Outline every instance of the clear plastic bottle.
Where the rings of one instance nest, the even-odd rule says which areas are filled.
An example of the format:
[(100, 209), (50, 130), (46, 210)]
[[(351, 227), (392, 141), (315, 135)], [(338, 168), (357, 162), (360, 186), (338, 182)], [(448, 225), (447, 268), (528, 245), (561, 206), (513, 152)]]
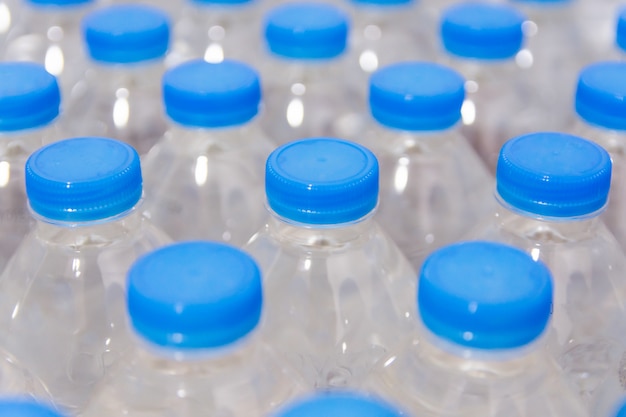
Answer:
[(610, 195), (608, 206), (602, 217), (605, 222), (620, 243), (623, 249), (626, 250), (626, 188), (626, 132), (626, 106), (624, 100), (626, 93), (626, 63), (605, 61), (592, 64), (582, 69), (579, 75), (575, 97), (575, 107), (578, 119), (573, 129), (576, 134), (591, 139), (600, 145), (610, 153), (613, 164)]
[(349, 17), (343, 10), (332, 5), (320, 2), (295, 2), (281, 5), (272, 9), (265, 15), (264, 32), (268, 55), (258, 66), (264, 81), (264, 110), (261, 122), (269, 137), (277, 144), (283, 144), (296, 139), (318, 136), (333, 136), (351, 139), (355, 134), (365, 113), (365, 92), (358, 90), (358, 77), (351, 76), (348, 56), (346, 52), (349, 28)]
[(125, 273), (139, 255), (168, 242), (168, 238), (142, 216), (139, 209), (142, 195), (142, 181), (138, 154), (129, 145), (108, 138), (75, 138), (56, 142), (41, 148), (30, 156), (26, 164), (26, 190), (31, 211), (36, 220), (36, 227), (24, 238), (0, 279), (0, 332), (3, 345), (45, 383), (57, 404), (77, 411), (88, 398), (95, 382), (103, 376), (106, 368), (117, 358), (126, 345), (125, 320)]
[(378, 164), (374, 155), (367, 149), (355, 143), (329, 138), (314, 138), (292, 142), (280, 147), (271, 154), (266, 165), (265, 184), (268, 205), (271, 215), (267, 225), (252, 237), (246, 248), (257, 260), (264, 274), (266, 305), (265, 336), (284, 359), (299, 370), (310, 386), (321, 388), (331, 386), (354, 386), (375, 367), (394, 354), (396, 346), (403, 342), (407, 327), (413, 322), (414, 305), (411, 294), (416, 283), (416, 274), (400, 251), (374, 219), (378, 197)]
[(547, 267), (519, 249), (493, 242), (472, 241), (453, 244), (435, 251), (425, 262), (420, 274), (417, 296), (419, 323), (417, 342), (389, 361), (383, 373), (371, 382), (382, 393), (405, 407), (412, 415), (422, 417), (536, 417), (588, 416), (581, 402), (572, 392), (564, 376), (545, 348), (541, 340), (550, 319), (553, 290), (552, 277)]
[(383, 68), (373, 74), (370, 81), (370, 110), (373, 119), (367, 131), (362, 135), (363, 143), (377, 155), (380, 165), (380, 203), (377, 219), (399, 246), (417, 270), (426, 256), (436, 248), (455, 241), (495, 208), (492, 197), (493, 179), (480, 159), (460, 132), (461, 107), (464, 100), (464, 80), (456, 71), (438, 64), (422, 62), (403, 62)]
[(7, 262), (25, 235), (32, 227), (34, 223), (29, 213), (24, 185), (24, 165), (29, 155), (45, 143), (58, 139), (60, 133), (56, 125), (61, 101), (59, 88), (56, 78), (50, 74), (40, 64), (23, 62), (2, 62), (0, 66), (0, 271), (4, 270)]
[(47, 71), (58, 78), (65, 97), (69, 95), (72, 87), (81, 77), (80, 69), (84, 63), (83, 49), (81, 43), (80, 22), (83, 16), (91, 10), (95, 4), (96, 0), (19, 0), (19, 13), (15, 18), (4, 43), (0, 47), (3, 61), (30, 61), (44, 65)]
[(253, 62), (257, 58), (262, 45), (260, 38), (261, 6), (262, 0), (186, 0), (179, 3), (179, 15), (173, 27), (174, 41), (167, 58), (168, 65), (176, 65), (190, 59), (200, 58), (212, 63), (218, 63), (225, 59), (233, 59)]
[(336, 417), (356, 416), (361, 417), (400, 417), (404, 415), (401, 410), (394, 406), (373, 396), (368, 395), (364, 393), (351, 391), (331, 391), (317, 393), (294, 401), (281, 409), (272, 417), (313, 417), (317, 416)]
[(249, 237), (262, 226), (267, 214), (264, 204), (263, 171), (267, 157), (274, 147), (257, 124), (257, 114), (261, 100), (261, 90), (258, 75), (254, 69), (243, 63), (229, 60), (216, 64), (195, 59), (168, 71), (163, 78), (165, 110), (172, 123), (168, 131), (142, 161), (146, 193), (145, 213), (156, 224), (160, 226), (175, 240), (206, 239), (226, 241), (238, 246), (245, 244)]
[(617, 371), (612, 367), (623, 348), (626, 322), (626, 284), (623, 278), (626, 268), (626, 263), (619, 244), (602, 221), (600, 215), (606, 207), (611, 178), (611, 162), (609, 154), (595, 143), (570, 134), (547, 132), (540, 132), (511, 139), (501, 150), (496, 177), (496, 197), (500, 205), (493, 215), (470, 232), (469, 237), (508, 243), (523, 249), (549, 266), (555, 281), (552, 333), (548, 345), (581, 396), (588, 401), (596, 388), (608, 373)]
[(45, 403), (39, 399), (35, 399), (20, 397), (5, 397), (0, 398), (0, 417), (66, 417), (65, 413), (55, 409), (53, 405)]
[(170, 35), (169, 18), (163, 11), (151, 6), (135, 4), (123, 4), (98, 9), (85, 17), (82, 22), (84, 38), (90, 61), (81, 80), (75, 85), (67, 102), (65, 116), (68, 131), (73, 136), (91, 135), (113, 137), (132, 145), (141, 155), (145, 154), (166, 131), (166, 123), (161, 104), (161, 93), (160, 82), (164, 69), (164, 58), (169, 46)]
[(460, 2), (443, 11), (440, 23), (441, 42), (446, 55), (445, 63), (460, 72), (466, 80), (466, 98), (462, 109), (463, 133), (493, 173), (500, 148), (507, 139), (530, 131), (553, 128), (551, 119), (556, 112), (544, 110), (548, 100), (532, 74), (532, 58), (524, 48), (525, 38), (523, 28), (526, 17), (511, 5), (482, 2)]
[(135, 416), (152, 417), (170, 417), (224, 416), (233, 417), (262, 416), (300, 392), (301, 386), (277, 356), (259, 338), (256, 329), (263, 314), (264, 304), (260, 272), (252, 258), (244, 252), (228, 245), (205, 241), (191, 241), (166, 246), (139, 259), (128, 272), (128, 313), (136, 338), (135, 345), (102, 382), (93, 400), (84, 413), (85, 417)]

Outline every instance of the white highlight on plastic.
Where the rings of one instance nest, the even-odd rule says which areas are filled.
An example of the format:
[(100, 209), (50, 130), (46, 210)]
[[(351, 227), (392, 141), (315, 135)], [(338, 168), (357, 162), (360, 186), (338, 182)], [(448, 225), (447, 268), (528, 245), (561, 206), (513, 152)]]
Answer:
[(287, 121), (290, 126), (294, 128), (300, 127), (302, 125), (304, 118), (304, 106), (302, 100), (299, 98), (293, 98), (290, 102), (287, 107), (286, 115)]
[(224, 59), (224, 51), (222, 45), (218, 43), (212, 43), (206, 48), (203, 60), (210, 63), (221, 63)]
[(291, 93), (295, 95), (300, 96), (304, 95), (306, 92), (306, 87), (304, 84), (300, 83), (294, 83), (291, 87), (290, 89)]
[(53, 26), (48, 29), (47, 34), (48, 39), (53, 42), (59, 42), (63, 39), (64, 35), (64, 32), (62, 28), (58, 26)]
[(64, 58), (62, 49), (57, 45), (51, 45), (47, 50), (45, 55), (44, 62), (45, 69), (51, 74), (55, 76), (58, 76), (62, 74), (64, 67)]
[(461, 114), (464, 125), (471, 125), (475, 122), (476, 116), (476, 108), (474, 103), (471, 99), (466, 99), (463, 103), (461, 110)]
[(125, 88), (120, 88), (116, 90), (116, 100), (113, 107), (113, 121), (116, 128), (123, 128), (127, 126), (129, 118), (130, 112), (130, 108), (128, 100), (129, 95), (129, 91)]
[(529, 37), (535, 36), (538, 32), (538, 26), (535, 22), (531, 20), (527, 20), (522, 23), (522, 31), (524, 36)]
[(5, 187), (9, 183), (10, 177), (10, 163), (6, 161), (2, 161), (1, 163), (0, 161), (0, 187)]
[(379, 26), (373, 25), (368, 25), (364, 28), (363, 33), (365, 39), (372, 40), (379, 40), (382, 36), (382, 31)]
[(515, 59), (517, 65), (522, 68), (531, 68), (534, 62), (534, 58), (531, 51), (527, 49), (522, 49), (516, 54)]
[(208, 31), (208, 37), (212, 40), (216, 41), (220, 41), (224, 39), (226, 30), (221, 26), (217, 25), (216, 26), (212, 26)]
[(372, 50), (364, 50), (359, 57), (359, 64), (362, 70), (366, 72), (373, 72), (378, 69), (379, 63), (378, 57), (376, 53)]
[(208, 176), (208, 157), (202, 155), (197, 158), (196, 162), (195, 171), (195, 180), (197, 185), (200, 186), (204, 185), (206, 183)]
[(395, 172), (394, 179), (394, 188), (397, 193), (400, 194), (405, 190), (408, 182), (408, 171), (409, 159), (406, 157), (401, 157), (398, 161), (398, 165)]
[(11, 23), (12, 19), (10, 10), (7, 5), (6, 3), (0, 3), (0, 33), (7, 33), (11, 25)]
[(540, 256), (540, 249), (538, 248), (533, 248), (531, 251), (530, 255), (534, 261), (538, 261)]
[(471, 93), (475, 93), (479, 91), (479, 84), (475, 81), (471, 80), (467, 80), (464, 85), (464, 86), (466, 93), (470, 94)]

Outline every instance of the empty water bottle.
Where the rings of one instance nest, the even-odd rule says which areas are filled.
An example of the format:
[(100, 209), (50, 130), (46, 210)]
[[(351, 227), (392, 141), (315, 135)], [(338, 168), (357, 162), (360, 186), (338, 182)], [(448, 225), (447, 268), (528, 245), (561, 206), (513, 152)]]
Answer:
[(610, 153), (613, 164), (610, 195), (608, 207), (601, 217), (626, 251), (626, 183), (626, 108), (624, 100), (626, 93), (626, 63), (620, 62), (598, 62), (586, 67), (580, 72), (575, 97), (575, 107), (579, 120), (574, 129), (575, 133), (588, 138), (599, 144)]
[(265, 160), (274, 147), (261, 130), (256, 118), (261, 100), (261, 88), (256, 71), (245, 64), (228, 60), (215, 65), (196, 59), (166, 72), (163, 81), (165, 110), (172, 123), (168, 131), (143, 160), (146, 195), (145, 209), (148, 216), (175, 240), (192, 239), (207, 239), (227, 241), (239, 246), (244, 244), (254, 232), (260, 228), (267, 215), (264, 204), (263, 171)]
[(204, 241), (192, 241), (167, 246), (145, 255), (133, 265), (128, 274), (128, 311), (135, 336), (135, 345), (102, 382), (84, 417), (124, 415), (196, 417), (204, 415), (238, 417), (261, 416), (298, 393), (299, 384), (267, 346), (260, 341), (256, 328), (263, 314), (264, 305), (260, 272), (250, 255), (228, 245)]
[[(82, 17), (92, 9), (96, 2), (95, 0), (18, 0), (20, 4), (19, 14), (6, 36), (6, 40), (0, 47), (2, 54), (3, 60), (35, 62), (45, 66), (46, 70), (59, 79), (64, 95), (69, 96), (73, 85), (82, 77), (79, 69), (83, 67), (84, 59), (81, 43), (80, 24)], [(6, 19), (6, 10), (0, 10)]]
[(99, 9), (86, 16), (82, 22), (84, 41), (90, 60), (82, 79), (72, 88), (72, 96), (68, 98), (65, 115), (68, 132), (74, 136), (93, 135), (113, 137), (132, 145), (142, 155), (150, 149), (167, 128), (162, 107), (160, 82), (164, 68), (163, 60), (168, 49), (170, 36), (168, 16), (161, 10), (150, 6), (134, 4), (124, 4)]
[(370, 81), (370, 111), (374, 120), (361, 137), (364, 144), (374, 151), (380, 161), (380, 206), (377, 219), (403, 251), (415, 268), (419, 268), (426, 256), (436, 248), (455, 241), (495, 207), (492, 200), (493, 181), (485, 166), (460, 132), (461, 107), (464, 100), (464, 79), (456, 72), (442, 65), (422, 62), (405, 62), (383, 68), (374, 73)]
[(283, 408), (273, 415), (275, 417), (311, 417), (315, 416), (336, 417), (356, 416), (363, 417), (400, 417), (404, 415), (399, 408), (377, 398), (364, 393), (348, 391), (347, 392), (339, 391), (329, 391), (320, 393), (296, 400)]
[(56, 79), (39, 64), (30, 63), (2, 62), (0, 66), (0, 272), (4, 269), (8, 260), (34, 222), (29, 214), (24, 185), (24, 165), (29, 155), (45, 143), (58, 139), (60, 135), (56, 122), (61, 101), (59, 87)]
[(497, 243), (474, 241), (457, 243), (437, 250), (426, 259), (420, 274), (417, 296), (417, 306), (419, 317), (418, 342), (409, 346), (386, 365), (384, 372), (370, 383), (387, 396), (404, 405), (413, 416), (482, 417), (587, 416), (582, 403), (571, 391), (564, 376), (544, 347), (542, 337), (550, 319), (553, 290), (552, 277), (547, 267), (519, 249)]
[(543, 260), (549, 267), (555, 279), (553, 319), (551, 323), (553, 330), (549, 342), (556, 357), (583, 397), (586, 401), (607, 374), (617, 370), (611, 368), (619, 355), (619, 346), (624, 344), (626, 320), (626, 284), (623, 278), (626, 268), (624, 257), (617, 241), (600, 219), (600, 215), (606, 207), (611, 178), (611, 160), (609, 154), (597, 144), (579, 137), (562, 133), (540, 132), (515, 138), (507, 142), (501, 150), (496, 177), (496, 195), (499, 205), (493, 216), (478, 226), (469, 236), (508, 243), (523, 249), (535, 259)]
[(67, 415), (65, 413), (55, 409), (53, 405), (45, 403), (39, 399), (34, 399), (19, 397), (4, 397), (0, 399), (0, 417), (63, 417)]
[(329, 4), (309, 2), (295, 2), (275, 7), (265, 15), (264, 31), (268, 54), (267, 58), (258, 64), (264, 83), (265, 106), (262, 123), (271, 140), (279, 144), (306, 137), (320, 136), (335, 136), (351, 139), (359, 125), (365, 109), (365, 93), (358, 91), (358, 83), (348, 70), (349, 59), (346, 52), (349, 28), (349, 18), (343, 10)]
[(264, 333), (283, 358), (299, 370), (311, 387), (348, 386), (355, 384), (376, 366), (394, 353), (395, 347), (403, 342), (407, 327), (413, 322), (413, 306), (411, 292), (416, 280), (415, 273), (401, 252), (376, 223), (374, 216), (378, 200), (378, 164), (374, 155), (364, 147), (351, 142), (328, 138), (314, 138), (293, 142), (279, 147), (268, 158), (265, 176), (267, 202), (271, 215), (268, 224), (252, 237), (246, 248), (257, 260), (263, 272), (267, 303)]
[(149, 223), (141, 214), (142, 180), (138, 154), (130, 146), (111, 139), (101, 138), (76, 138), (56, 142), (41, 148), (30, 156), (26, 164), (26, 192), (36, 227), (24, 238), (0, 279), (0, 318), (1, 340), (5, 347), (45, 383), (57, 403), (71, 409), (78, 409), (87, 400), (95, 382), (103, 376), (106, 367), (115, 360), (125, 346), (125, 273), (138, 256), (168, 241), (164, 234)]

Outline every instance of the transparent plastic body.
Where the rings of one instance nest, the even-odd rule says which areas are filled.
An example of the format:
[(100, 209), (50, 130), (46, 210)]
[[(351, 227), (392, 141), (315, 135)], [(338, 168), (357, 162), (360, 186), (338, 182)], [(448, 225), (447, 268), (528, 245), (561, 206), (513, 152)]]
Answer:
[(3, 61), (32, 61), (42, 64), (48, 72), (57, 77), (65, 100), (75, 83), (79, 81), (85, 60), (80, 25), (81, 20), (87, 13), (93, 9), (94, 1), (83, 4), (64, 7), (37, 5), (25, 0), (20, 0), (20, 13), (7, 35), (6, 42), (3, 52)]
[(66, 106), (64, 128), (73, 136), (100, 136), (116, 138), (133, 146), (141, 156), (145, 154), (165, 132), (167, 127), (162, 101), (161, 79), (164, 69), (163, 61), (157, 60), (149, 63), (133, 65), (102, 65), (92, 62), (83, 74), (83, 78), (74, 87)]
[(168, 67), (193, 59), (201, 58), (208, 62), (218, 63), (225, 59), (234, 59), (256, 64), (261, 47), (260, 4), (263, 0), (256, 0), (235, 4), (205, 3), (201, 1), (187, 0), (180, 2), (180, 14), (173, 28), (174, 34), (174, 41), (167, 58)]
[(108, 376), (100, 384), (92, 400), (81, 417), (104, 417), (117, 416), (140, 417), (193, 417), (204, 416), (227, 417), (244, 417), (269, 415), (270, 411), (303, 391), (302, 385), (290, 370), (282, 366), (281, 362), (270, 349), (256, 337), (252, 336), (229, 347), (221, 348), (216, 352), (172, 352), (135, 340), (135, 345), (111, 370)]
[(277, 144), (282, 144), (303, 138), (325, 136), (357, 141), (356, 135), (362, 126), (366, 110), (366, 91), (359, 91), (357, 79), (345, 71), (349, 61), (346, 55), (336, 59), (321, 61), (304, 61), (281, 59), (277, 57), (268, 57), (263, 66), (259, 68), (263, 77), (264, 112), (261, 118), (262, 126), (271, 140)]
[(24, 183), (24, 169), (26, 161), (32, 152), (47, 143), (60, 139), (61, 135), (57, 126), (54, 122), (41, 128), (11, 132), (0, 132), (0, 271), (4, 270), (7, 263), (24, 237), (33, 227), (35, 222), (29, 212)]
[(372, 121), (370, 128), (363, 137), (367, 147), (377, 155), (380, 167), (380, 202), (376, 219), (402, 250), (417, 271), (428, 254), (437, 248), (455, 241), (489, 213), (497, 207), (492, 197), (494, 181), (484, 165), (457, 128), (422, 133), (388, 129)]
[(610, 187), (609, 202), (606, 211), (602, 213), (601, 217), (609, 229), (621, 245), (622, 249), (626, 251), (626, 131), (616, 131), (588, 125), (579, 119), (574, 125), (573, 133), (587, 139), (594, 141), (610, 153), (612, 162), (611, 189)]
[(7, 36), (11, 29), (19, 20), (22, 8), (20, 0), (2, 0), (0, 3), (0, 54), (4, 55), (4, 48), (5, 50)]
[(370, 5), (350, 0), (346, 0), (342, 6), (350, 6), (351, 20), (349, 47), (349, 53), (351, 65), (356, 72), (350, 76), (360, 75), (359, 86), (367, 95), (369, 77), (375, 70), (400, 61), (417, 60), (423, 61), (435, 59), (438, 48), (435, 25), (436, 17), (418, 1), (406, 4), (394, 5)]
[(52, 398), (49, 393), (44, 384), (14, 357), (3, 349), (0, 349), (0, 392), (2, 392), (2, 396), (24, 396), (31, 397), (37, 400), (52, 404)]
[(623, 278), (626, 270), (626, 262), (618, 243), (596, 213), (582, 219), (539, 219), (523, 213), (516, 212), (502, 205), (491, 218), (479, 225), (469, 234), (470, 238), (502, 242), (524, 249), (535, 259), (542, 260), (551, 270), (554, 280), (554, 299), (551, 332), (548, 343), (550, 349), (572, 383), (585, 401), (589, 401), (595, 390), (607, 374), (616, 370), (610, 368), (626, 341), (626, 283)]
[(371, 217), (338, 227), (315, 228), (310, 226), (293, 224), (272, 216), (266, 226), (252, 238), (245, 248), (258, 262), (264, 277), (265, 320), (261, 329), (265, 337), (279, 355), (301, 373), (309, 387), (354, 386), (377, 366), (395, 353), (395, 349), (402, 344), (414, 319), (415, 292), (417, 276), (404, 256)]
[(203, 239), (224, 241), (241, 247), (264, 223), (268, 213), (265, 208), (264, 179), (265, 162), (274, 145), (265, 137), (256, 120), (244, 125), (218, 129), (196, 129), (173, 125), (159, 142), (142, 160), (142, 168), (146, 193), (146, 203), (144, 207), (147, 216), (176, 240)]
[(108, 221), (85, 224), (52, 224), (39, 220), (33, 230), (26, 236), (0, 278), (0, 330), (3, 345), (44, 382), (56, 403), (71, 410), (79, 409), (89, 397), (94, 385), (104, 374), (105, 370), (121, 353), (126, 345), (125, 312), (125, 278), (127, 270), (137, 257), (170, 241), (165, 234), (153, 226), (136, 209)]
[(419, 341), (410, 346), (397, 357), (387, 362), (385, 369), (367, 381), (367, 386), (401, 405), (413, 416), (427, 417), (533, 417), (537, 416), (556, 417), (583, 417), (588, 415), (579, 399), (572, 392), (561, 371), (540, 342), (512, 350), (477, 350), (454, 345), (437, 338), (422, 327), (418, 337)]

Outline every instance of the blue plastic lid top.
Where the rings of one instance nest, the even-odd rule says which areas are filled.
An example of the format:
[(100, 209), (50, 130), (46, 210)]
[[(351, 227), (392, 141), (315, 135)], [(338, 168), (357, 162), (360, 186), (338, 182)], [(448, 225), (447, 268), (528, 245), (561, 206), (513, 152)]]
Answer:
[(293, 402), (284, 407), (276, 413), (275, 417), (318, 417), (322, 416), (327, 417), (401, 417), (403, 414), (393, 406), (377, 398), (364, 394), (353, 392), (330, 391), (328, 392), (320, 392)]
[(458, 4), (449, 8), (444, 12), (441, 23), (441, 34), (444, 47), (451, 54), (466, 58), (471, 58), (483, 60), (500, 60), (514, 57), (521, 48), (524, 39), (522, 25), (526, 18), (514, 8), (507, 5), (487, 3), (475, 3), (470, 2)]
[(430, 130), (441, 130), (451, 127), (459, 121), (461, 116), (461, 108), (465, 97), (464, 78), (454, 70), (438, 64), (422, 62), (406, 62), (387, 66), (375, 72), (370, 79), (369, 103), (372, 116), (380, 123), (388, 127), (405, 130), (423, 131)]
[(200, 349), (225, 346), (241, 338), (253, 330), (259, 321), (262, 308), (262, 291), (260, 271), (253, 259), (243, 251), (222, 243), (194, 241), (173, 244), (156, 250), (140, 258), (131, 268), (128, 274), (128, 309), (132, 324), (140, 336), (155, 344), (169, 348)]
[(31, 398), (24, 397), (22, 398), (4, 398), (0, 399), (0, 417), (62, 417), (65, 416), (52, 408), (52, 407), (35, 401)]
[(425, 326), (438, 337), (461, 346), (480, 349), (510, 349), (526, 345), (542, 334), (550, 318), (552, 298), (552, 278), (548, 269), (543, 263), (534, 261), (529, 255), (518, 249), (500, 243), (475, 241), (459, 243), (447, 246), (432, 253), (423, 264), (420, 276), (417, 300), (421, 318)]
[(169, 19), (166, 13), (152, 6), (133, 4), (111, 6), (94, 11), (84, 18), (82, 24), (84, 36), (88, 51), (93, 60), (107, 63), (128, 64), (141, 62), (163, 57), (168, 49), (170, 36)]
[(70, 7), (84, 4), (88, 3), (95, 2), (95, 0), (26, 0), (36, 6), (45, 6), (66, 7)]
[(329, 4), (310, 2), (290, 3), (273, 8), (266, 16), (265, 23), (265, 38), (271, 52), (280, 56), (295, 59), (326, 59), (336, 57), (343, 53), (346, 48), (348, 35), (348, 16), (341, 10)]
[(624, 8), (619, 12), (618, 16), (616, 28), (616, 42), (619, 48), (626, 51), (626, 8)]
[(201, 127), (222, 127), (243, 124), (257, 115), (261, 99), (261, 89), (258, 74), (252, 67), (240, 62), (227, 60), (216, 64), (206, 62), (202, 60), (194, 60), (183, 64), (166, 72), (163, 78), (163, 97), (167, 115), (174, 121), (183, 125)]
[(626, 130), (626, 62), (600, 62), (587, 66), (580, 72), (576, 91), (575, 106), (578, 115), (591, 124), (610, 129)]
[(26, 162), (25, 174), (26, 191), (31, 209), (40, 216), (50, 220), (66, 222), (80, 222), (101, 220), (121, 214), (131, 209), (142, 197), (142, 178), (138, 154), (131, 146), (109, 138), (86, 137), (68, 139), (45, 146), (33, 153)]
[(540, 132), (522, 136), (509, 140), (501, 149), (496, 171), (497, 192), (502, 200), (514, 208), (541, 217), (566, 218), (587, 216), (595, 213), (606, 205), (610, 186), (612, 165), (609, 154), (599, 145), (579, 137), (562, 133), (548, 132)]
[(58, 116), (61, 100), (59, 87), (56, 78), (47, 72), (44, 67), (36, 63), (22, 62), (2, 62), (0, 66), (0, 131), (11, 131), (35, 128), (49, 123)]
[(614, 417), (626, 417), (626, 398), (622, 398), (618, 405), (614, 415)]
[(299, 223), (317, 225), (334, 225), (358, 220), (372, 211), (377, 206), (379, 182), (379, 172), (378, 161), (371, 151), (355, 143), (333, 138), (313, 138), (288, 143), (274, 150), (267, 160), (265, 181), (267, 200), (271, 209), (281, 217)]

